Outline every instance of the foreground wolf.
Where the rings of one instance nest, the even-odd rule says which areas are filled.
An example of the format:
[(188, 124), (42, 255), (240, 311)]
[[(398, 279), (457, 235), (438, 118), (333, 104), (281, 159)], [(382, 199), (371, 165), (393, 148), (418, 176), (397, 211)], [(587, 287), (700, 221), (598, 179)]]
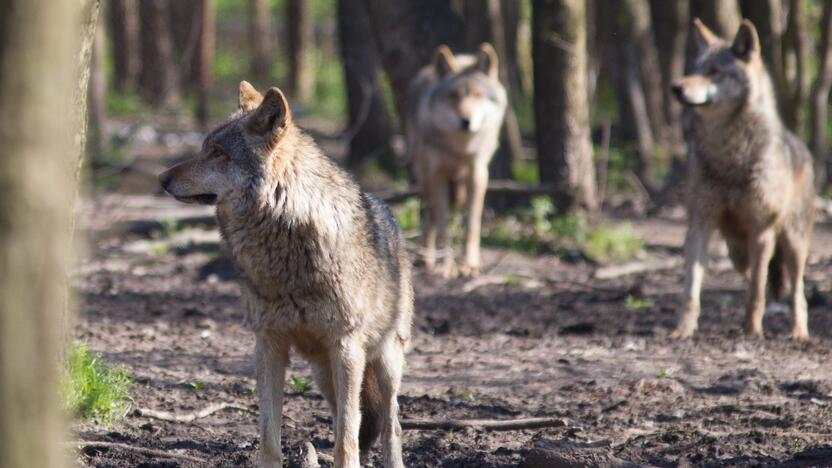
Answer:
[(238, 112), (207, 136), (199, 155), (159, 175), (162, 187), (181, 202), (215, 204), (222, 233), (241, 276), (248, 320), (256, 335), (256, 366), (261, 428), (261, 467), (282, 467), (280, 437), (284, 380), (291, 347), (312, 363), (316, 382), (331, 408), (335, 424), (335, 466), (359, 467), (359, 449), (366, 450), (381, 432), (385, 467), (402, 467), (397, 397), (402, 372), (404, 348), (409, 339), (413, 301), (409, 264), (395, 219), (384, 204), (360, 191), (352, 179), (321, 153), (313, 141), (294, 125), (288, 102), (280, 90), (271, 87), (263, 97), (247, 81), (240, 84)]
[(700, 291), (705, 269), (709, 236), (714, 227), (721, 232), (726, 241), (733, 264), (749, 281), (744, 328), (747, 334), (761, 338), (767, 278), (775, 298), (790, 292), (789, 300), (794, 316), (793, 338), (800, 340), (809, 339), (803, 277), (813, 225), (814, 196), (812, 158), (806, 146), (784, 127), (777, 113), (774, 91), (760, 55), (760, 43), (754, 26), (747, 20), (743, 22), (732, 44), (719, 39), (696, 18), (693, 31), (699, 50), (694, 72), (673, 86), (673, 91), (685, 107), (686, 138), (689, 146), (689, 189), (688, 212), (689, 224), (685, 245), (686, 267), (685, 294), (686, 306), (674, 335), (687, 338), (696, 331), (700, 307)]
[(447, 245), (447, 233), (449, 214), (449, 203), (452, 193), (457, 204), (466, 199), (467, 218), (464, 265), (460, 271), (464, 274), (476, 274), (480, 266), (480, 232), (484, 200), (488, 182), (488, 165), (497, 148), (499, 135), (507, 103), (506, 91), (498, 80), (498, 59), (492, 45), (482, 44), (475, 55), (455, 55), (444, 45), (439, 47), (432, 63), (424, 68), (409, 86), (405, 122), (409, 156), (412, 163), (424, 209), (423, 235), (425, 263), (429, 270), (436, 271), (436, 249), (440, 249), (443, 254), (438, 272), (447, 277), (452, 275), (455, 267), (453, 255)]

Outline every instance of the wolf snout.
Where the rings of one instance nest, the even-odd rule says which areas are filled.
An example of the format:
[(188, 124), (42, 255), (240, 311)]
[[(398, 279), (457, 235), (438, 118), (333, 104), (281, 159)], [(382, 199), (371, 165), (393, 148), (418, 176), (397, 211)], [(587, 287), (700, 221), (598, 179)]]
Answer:
[(471, 129), (471, 119), (467, 118), (461, 118), (460, 121), (460, 128), (463, 130), (470, 131)]
[(675, 95), (677, 99), (682, 100), (683, 98), (683, 93), (684, 93), (682, 85), (677, 83), (678, 84), (672, 84), (670, 88), (672, 93)]
[(158, 179), (161, 187), (167, 192), (173, 178), (172, 174), (168, 171), (164, 171), (158, 175)]

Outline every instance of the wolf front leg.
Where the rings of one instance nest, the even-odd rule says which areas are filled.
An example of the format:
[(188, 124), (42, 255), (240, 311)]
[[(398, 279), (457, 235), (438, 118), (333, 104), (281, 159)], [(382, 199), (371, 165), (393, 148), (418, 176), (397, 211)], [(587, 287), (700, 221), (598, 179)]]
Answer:
[(360, 339), (354, 336), (349, 336), (341, 339), (332, 350), (331, 360), (336, 390), (336, 424), (334, 466), (338, 468), (360, 468), (359, 433), (361, 419), (360, 404), (360, 396), (366, 360), (366, 355)]
[(261, 331), (256, 334), (256, 376), (260, 415), (260, 434), (261, 442), (259, 467), (264, 468), (277, 468), (282, 467), (281, 432), (285, 371), (288, 364), (288, 344), (283, 340), (270, 333)]
[(467, 224), (465, 248), (465, 264), (462, 272), (466, 275), (475, 275), (479, 272), (480, 266), (480, 257), (481, 227), (483, 210), (489, 175), (487, 165), (483, 164), (477, 164), (472, 171), (468, 185), (467, 204)]
[(711, 231), (710, 226), (702, 219), (697, 216), (691, 216), (685, 240), (685, 284), (684, 299), (685, 303), (676, 329), (671, 336), (675, 338), (688, 338), (698, 329), (698, 320), (700, 312), (700, 297), (702, 283), (707, 265), (708, 248)]
[(768, 267), (773, 255), (776, 244), (776, 237), (773, 229), (767, 229), (761, 233), (749, 239), (750, 267), (750, 272), (744, 329), (747, 335), (758, 338), (763, 338), (762, 320), (765, 310), (765, 290), (767, 279)]
[(381, 433), (384, 462), (383, 467), (388, 468), (403, 468), (401, 440), (401, 428), (398, 418), (398, 408), (397, 395), (399, 390), (404, 362), (404, 344), (396, 337), (392, 337), (384, 343), (379, 358), (372, 363), (373, 368), (378, 381), (379, 391), (381, 399), (379, 406), (379, 419), (382, 425)]

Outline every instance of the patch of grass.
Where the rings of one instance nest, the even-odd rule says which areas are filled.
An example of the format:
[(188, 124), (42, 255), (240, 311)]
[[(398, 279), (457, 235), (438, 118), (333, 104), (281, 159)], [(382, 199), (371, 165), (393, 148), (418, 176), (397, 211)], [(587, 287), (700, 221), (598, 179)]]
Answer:
[(311, 384), (303, 378), (293, 375), (289, 376), (289, 382), (293, 389), (298, 392), (302, 394), (307, 392), (307, 391), (311, 390)]
[(181, 223), (176, 218), (165, 217), (167, 218), (163, 218), (159, 221), (162, 227), (163, 231), (163, 235), (166, 237), (170, 237), (180, 231), (182, 227)]
[(420, 204), (418, 198), (412, 198), (394, 208), (394, 214), (400, 226), (403, 231), (418, 229), (420, 225)]
[(106, 424), (114, 422), (124, 417), (129, 411), (132, 401), (129, 395), (129, 390), (132, 380), (128, 371), (124, 368), (107, 365), (102, 359), (100, 354), (90, 352), (85, 344), (75, 344), (69, 347), (66, 357), (66, 364), (62, 381), (62, 394), (65, 407), (70, 413), (78, 416), (84, 420), (95, 419)]
[(205, 382), (204, 382), (200, 380), (198, 380), (191, 382), (190, 385), (194, 390), (198, 392), (199, 391), (205, 386)]
[(630, 259), (643, 250), (644, 246), (643, 240), (635, 234), (629, 224), (623, 224), (616, 226), (602, 224), (592, 230), (588, 233), (584, 247), (585, 254), (594, 260), (600, 262), (622, 262)]
[(537, 184), (539, 181), (539, 169), (536, 162), (533, 160), (514, 160), (512, 171), (514, 179), (519, 183), (530, 184)]
[(643, 298), (637, 298), (631, 295), (628, 295), (625, 300), (625, 305), (628, 309), (639, 310), (647, 309), (652, 307), (653, 303), (649, 299)]
[(660, 370), (657, 375), (657, 378), (661, 379), (670, 377), (672, 373), (671, 371), (662, 369), (664, 370)]
[(315, 49), (313, 53), (313, 76), (315, 77), (314, 92), (306, 110), (312, 116), (343, 120), (347, 102), (343, 71), (339, 60), (326, 55), (321, 49)]
[(166, 255), (170, 251), (170, 247), (168, 243), (160, 241), (151, 247), (149, 251), (152, 255), (157, 257)]

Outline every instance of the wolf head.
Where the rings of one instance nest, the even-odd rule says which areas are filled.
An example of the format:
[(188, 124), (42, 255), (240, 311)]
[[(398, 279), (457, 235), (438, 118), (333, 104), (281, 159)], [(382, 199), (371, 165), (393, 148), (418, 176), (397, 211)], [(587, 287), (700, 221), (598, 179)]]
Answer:
[(269, 181), (274, 180), (274, 173), (279, 169), (281, 156), (279, 146), (285, 146), (286, 137), (294, 130), (291, 112), (285, 96), (278, 88), (272, 87), (263, 96), (246, 81), (240, 83), (238, 109), (227, 122), (212, 130), (205, 139), (200, 151), (196, 156), (177, 165), (160, 174), (159, 179), (162, 188), (178, 200), (186, 203), (221, 204), (238, 199), (242, 196), (255, 197), (265, 194)]
[(504, 92), (498, 78), (498, 60), (495, 50), (490, 44), (483, 43), (476, 54), (455, 56), (447, 46), (443, 45), (438, 48), (434, 56), (433, 65), (434, 71), (439, 81), (430, 98), (431, 119), (435, 127), (446, 132), (463, 133), (477, 133), (495, 118), (501, 121), (505, 102)]
[(693, 22), (693, 35), (697, 50), (697, 56), (692, 73), (684, 77), (672, 86), (671, 90), (682, 104), (689, 106), (696, 106), (700, 112), (716, 112), (723, 111), (732, 112), (747, 103), (772, 94), (769, 89), (771, 84), (761, 58), (760, 43), (756, 29), (750, 21), (744, 19), (734, 39), (730, 44), (717, 36), (697, 18)]

